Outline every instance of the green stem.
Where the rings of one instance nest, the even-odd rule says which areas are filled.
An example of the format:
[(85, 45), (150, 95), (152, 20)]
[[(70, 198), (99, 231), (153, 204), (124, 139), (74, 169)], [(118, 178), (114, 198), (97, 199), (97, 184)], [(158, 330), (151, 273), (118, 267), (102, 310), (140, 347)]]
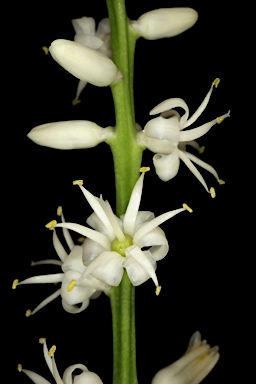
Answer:
[[(136, 41), (137, 37), (129, 28), (129, 21), (126, 14), (125, 0), (107, 0), (107, 4), (111, 28), (112, 58), (122, 75), (122, 79), (111, 86), (115, 109), (116, 119), (115, 136), (108, 141), (112, 151), (115, 171), (116, 195), (116, 214), (119, 216), (125, 213), (133, 188), (139, 176), (139, 171), (141, 164), (143, 149), (136, 141), (136, 130), (133, 89), (134, 55)], [(110, 295), (112, 315), (113, 333), (113, 384), (137, 384), (135, 321), (135, 289), (132, 285), (125, 271), (121, 284), (113, 289)]]

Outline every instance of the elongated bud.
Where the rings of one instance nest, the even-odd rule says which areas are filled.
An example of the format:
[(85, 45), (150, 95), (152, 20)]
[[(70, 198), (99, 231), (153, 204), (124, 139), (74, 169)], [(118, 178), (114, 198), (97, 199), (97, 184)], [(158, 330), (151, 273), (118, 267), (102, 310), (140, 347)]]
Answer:
[(28, 137), (37, 144), (52, 148), (66, 150), (94, 147), (112, 135), (113, 130), (111, 127), (105, 128), (100, 127), (96, 123), (89, 121), (81, 121), (63, 121), (45, 124), (35, 127), (28, 133)]
[(74, 76), (79, 79), (100, 87), (109, 85), (115, 81), (121, 79), (120, 73), (112, 60), (95, 50), (76, 42), (62, 39), (59, 39), (52, 42), (49, 50), (54, 60)]
[(131, 23), (131, 27), (146, 39), (151, 40), (175, 36), (185, 31), (190, 28), (194, 25), (198, 18), (198, 13), (194, 9), (190, 8), (162, 8), (150, 11), (140, 16), (138, 20)]

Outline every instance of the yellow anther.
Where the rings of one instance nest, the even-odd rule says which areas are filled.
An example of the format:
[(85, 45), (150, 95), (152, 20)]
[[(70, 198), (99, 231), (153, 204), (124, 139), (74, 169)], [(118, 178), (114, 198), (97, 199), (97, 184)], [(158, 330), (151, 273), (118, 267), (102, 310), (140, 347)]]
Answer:
[(216, 197), (216, 193), (214, 188), (212, 187), (211, 186), (210, 191), (211, 197), (214, 198)]
[(62, 215), (62, 206), (58, 206), (57, 211), (57, 215), (60, 216)]
[(44, 51), (45, 55), (48, 55), (49, 51), (49, 48), (46, 46), (42, 46), (42, 50)]
[(77, 99), (73, 99), (75, 100), (72, 100), (72, 105), (75, 106), (80, 103), (81, 103), (81, 100)]
[(51, 358), (54, 354), (56, 350), (56, 346), (54, 344), (50, 349), (48, 353), (48, 354)]
[(150, 170), (150, 167), (141, 167), (139, 171), (143, 173), (144, 173)]
[(73, 183), (73, 185), (83, 185), (83, 180), (74, 180)]
[(184, 209), (185, 209), (189, 212), (191, 213), (194, 211), (185, 203), (182, 204), (182, 205)]
[(40, 344), (44, 344), (46, 342), (46, 338), (40, 338), (39, 341)]
[(204, 153), (205, 149), (205, 146), (201, 146), (198, 151), (200, 155), (201, 154)]
[(225, 183), (225, 181), (221, 179), (219, 181), (219, 185), (224, 185)]
[(12, 284), (12, 289), (16, 289), (17, 285), (18, 285), (19, 281), (18, 279), (15, 279)]
[(77, 282), (76, 280), (71, 280), (71, 281), (68, 286), (67, 289), (68, 292), (71, 292), (75, 286), (76, 286)]
[(17, 369), (20, 373), (22, 370), (22, 364), (18, 364), (17, 367)]
[(226, 118), (222, 117), (218, 117), (217, 120), (216, 118), (217, 124), (219, 124)]
[(156, 289), (155, 294), (156, 292), (157, 297), (160, 293), (162, 288), (161, 286), (157, 286)]
[(77, 240), (79, 243), (83, 243), (85, 239), (86, 238), (82, 236), (77, 239)]
[(28, 309), (25, 314), (26, 317), (30, 317), (30, 316), (32, 312), (30, 309)]
[(53, 220), (51, 221), (45, 225), (45, 227), (51, 230), (54, 230), (55, 226), (56, 226), (57, 222), (56, 220)]
[(217, 78), (213, 81), (212, 85), (216, 86), (214, 87), (217, 88), (220, 82), (220, 80), (221, 79)]

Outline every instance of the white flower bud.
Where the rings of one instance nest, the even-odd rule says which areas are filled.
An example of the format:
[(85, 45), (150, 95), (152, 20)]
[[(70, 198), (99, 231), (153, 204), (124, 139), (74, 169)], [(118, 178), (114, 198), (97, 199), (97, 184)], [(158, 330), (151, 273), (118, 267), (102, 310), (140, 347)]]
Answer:
[(60, 39), (52, 42), (49, 50), (54, 60), (74, 76), (79, 79), (90, 83), (96, 86), (108, 86), (120, 77), (120, 74), (116, 66), (112, 60), (95, 50), (76, 42)]
[(37, 144), (51, 148), (68, 150), (72, 149), (89, 148), (94, 147), (111, 136), (113, 131), (111, 127), (105, 128), (100, 127), (96, 123), (89, 121), (63, 121), (45, 124), (35, 127), (28, 133), (28, 137)]
[(151, 40), (175, 36), (185, 31), (190, 28), (194, 25), (198, 18), (198, 13), (194, 9), (190, 8), (163, 8), (159, 9), (153, 10), (141, 15), (138, 20), (131, 23), (131, 27), (146, 39)]

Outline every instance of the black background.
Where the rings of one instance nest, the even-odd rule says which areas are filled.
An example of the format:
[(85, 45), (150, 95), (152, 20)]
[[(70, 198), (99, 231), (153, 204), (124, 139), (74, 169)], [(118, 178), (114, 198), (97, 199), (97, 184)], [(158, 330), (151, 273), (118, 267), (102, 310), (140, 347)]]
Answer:
[[(192, 114), (208, 92), (211, 82), (218, 76), (221, 80), (219, 87), (214, 91), (208, 107), (195, 125), (209, 121), (231, 110), (231, 118), (213, 128), (199, 142), (207, 147), (202, 159), (211, 164), (227, 184), (219, 187), (212, 175), (202, 169), (207, 185), (216, 187), (217, 197), (212, 199), (183, 163), (177, 176), (165, 184), (155, 175), (152, 162), (153, 153), (145, 151), (142, 165), (151, 167), (145, 178), (141, 210), (152, 210), (156, 215), (180, 207), (184, 201), (194, 209), (193, 215), (181, 214), (160, 226), (165, 230), (170, 246), (169, 254), (158, 263), (157, 276), (163, 288), (159, 298), (154, 295), (154, 285), (151, 280), (136, 289), (136, 316), (138, 377), (140, 384), (149, 383), (156, 372), (181, 356), (192, 333), (198, 329), (211, 345), (220, 345), (221, 359), (210, 375), (205, 379), (205, 383), (225, 383), (230, 380), (233, 365), (235, 334), (240, 325), (237, 315), (243, 306), (239, 298), (236, 272), (240, 264), (233, 256), (237, 241), (237, 214), (233, 202), (236, 198), (236, 171), (239, 166), (239, 158), (234, 156), (235, 140), (239, 117), (234, 106), (236, 64), (234, 47), (237, 31), (233, 23), (237, 14), (219, 1), (202, 2), (198, 1), (138, 1), (134, 3), (127, 2), (128, 17), (134, 20), (147, 11), (158, 7), (187, 6), (198, 10), (199, 20), (193, 28), (174, 38), (151, 41), (141, 39), (137, 42), (135, 60), (135, 97), (136, 121), (143, 127), (149, 119), (149, 112), (156, 104), (170, 97), (184, 98)], [(55, 289), (50, 285), (25, 285), (12, 291), (10, 287), (15, 278), (24, 279), (33, 275), (58, 272), (58, 268), (30, 267), (30, 261), (56, 257), (50, 235), (43, 225), (54, 218), (57, 206), (62, 204), (66, 220), (84, 224), (92, 210), (79, 191), (71, 185), (73, 179), (83, 179), (87, 189), (97, 196), (101, 194), (115, 207), (114, 177), (111, 153), (106, 143), (90, 150), (60, 151), (35, 145), (25, 136), (35, 126), (52, 121), (82, 119), (94, 121), (101, 126), (115, 125), (114, 112), (110, 89), (88, 85), (81, 95), (82, 103), (74, 107), (70, 104), (76, 92), (77, 80), (54, 62), (50, 55), (46, 56), (41, 47), (59, 38), (74, 40), (74, 32), (70, 19), (86, 16), (94, 17), (97, 23), (108, 14), (105, 1), (96, 0), (89, 2), (76, 1), (71, 4), (51, 5), (44, 3), (25, 4), (10, 12), (11, 29), (13, 33), (12, 43), (8, 44), (5, 57), (10, 80), (6, 100), (8, 119), (3, 160), (4, 186), (8, 210), (4, 239), (8, 247), (4, 257), (2, 272), (5, 282), (3, 291), (5, 328), (8, 336), (6, 357), (9, 365), (8, 382), (24, 384), (31, 382), (26, 376), (18, 373), (16, 367), (18, 363), (54, 382), (47, 369), (38, 339), (46, 336), (49, 346), (57, 344), (56, 359), (60, 374), (71, 364), (82, 363), (99, 375), (104, 383), (111, 383), (112, 356), (111, 314), (108, 298), (103, 295), (91, 303), (85, 311), (76, 315), (65, 313), (58, 298), (31, 318), (24, 318), (26, 308), (32, 309)]]

